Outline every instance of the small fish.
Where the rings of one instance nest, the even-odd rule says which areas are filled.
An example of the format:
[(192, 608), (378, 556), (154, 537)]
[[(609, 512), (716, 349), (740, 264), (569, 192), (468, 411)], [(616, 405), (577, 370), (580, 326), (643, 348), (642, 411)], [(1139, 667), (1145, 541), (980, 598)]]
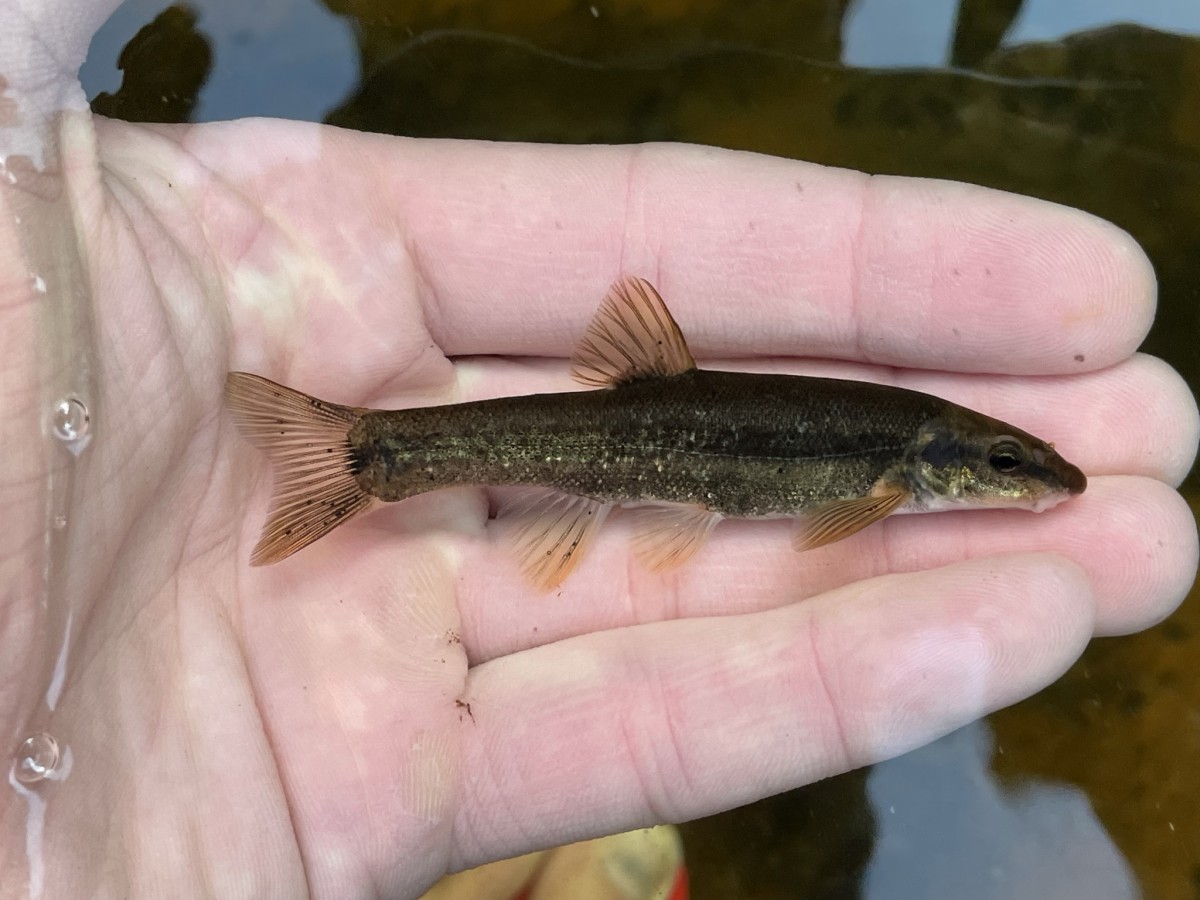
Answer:
[(689, 560), (722, 518), (795, 518), (793, 545), (801, 551), (836, 542), (894, 513), (987, 507), (1018, 507), (1040, 511), (1086, 489), (1086, 476), (1042, 440), (1000, 421), (925, 393), (849, 380), (697, 369), (683, 335), (652, 284), (629, 276), (612, 285), (573, 358), (572, 375), (595, 390), (528, 395), (395, 411), (380, 411), (328, 403), (252, 374), (232, 372), (226, 380), (226, 402), (240, 431), (267, 454), (275, 469), (274, 494), (264, 530), (250, 560), (254, 566), (279, 562), (380, 501), (391, 502), (459, 484), (524, 488), (497, 514), (509, 522), (508, 539), (528, 579), (548, 591), (570, 575), (613, 507), (632, 506), (634, 554), (653, 571)]

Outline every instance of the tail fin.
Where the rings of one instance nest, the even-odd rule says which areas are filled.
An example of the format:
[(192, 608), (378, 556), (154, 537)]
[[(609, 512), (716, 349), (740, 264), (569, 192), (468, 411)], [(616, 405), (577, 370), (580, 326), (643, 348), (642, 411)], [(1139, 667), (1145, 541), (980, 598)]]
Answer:
[(251, 565), (258, 566), (278, 562), (310, 544), (370, 506), (372, 498), (362, 490), (355, 475), (355, 455), (347, 434), (366, 410), (328, 403), (255, 375), (233, 371), (226, 376), (225, 401), (240, 432), (254, 445), (266, 453), (274, 468), (274, 487), (269, 513), (260, 538), (251, 556)]

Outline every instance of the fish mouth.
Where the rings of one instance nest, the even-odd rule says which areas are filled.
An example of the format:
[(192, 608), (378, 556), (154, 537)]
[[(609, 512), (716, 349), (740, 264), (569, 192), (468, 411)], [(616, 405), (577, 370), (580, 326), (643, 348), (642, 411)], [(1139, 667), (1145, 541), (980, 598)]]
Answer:
[(1035, 498), (1030, 507), (1036, 513), (1052, 508), (1062, 502), (1085, 491), (1087, 486), (1087, 478), (1083, 471), (1059, 456), (1055, 455), (1046, 460), (1043, 471), (1044, 484), (1046, 488), (1045, 492)]

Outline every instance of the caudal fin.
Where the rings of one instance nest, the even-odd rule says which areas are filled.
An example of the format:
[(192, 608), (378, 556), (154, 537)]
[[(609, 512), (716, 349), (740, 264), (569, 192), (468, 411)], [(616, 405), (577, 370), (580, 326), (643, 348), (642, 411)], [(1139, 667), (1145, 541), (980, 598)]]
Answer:
[(274, 490), (267, 519), (250, 561), (255, 566), (276, 563), (310, 544), (370, 506), (372, 498), (362, 490), (355, 476), (355, 455), (347, 434), (366, 410), (325, 402), (253, 374), (233, 371), (226, 376), (225, 401), (240, 432), (254, 445), (266, 453), (274, 469)]

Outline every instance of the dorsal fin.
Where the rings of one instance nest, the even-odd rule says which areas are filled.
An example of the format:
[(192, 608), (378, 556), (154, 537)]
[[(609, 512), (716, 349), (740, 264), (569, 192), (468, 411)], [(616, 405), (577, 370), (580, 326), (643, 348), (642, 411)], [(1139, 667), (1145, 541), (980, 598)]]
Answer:
[(695, 363), (680, 330), (657, 291), (647, 280), (634, 276), (626, 276), (613, 284), (588, 328), (573, 357), (572, 374), (576, 380), (593, 387), (607, 387), (642, 378), (681, 374), (695, 368)]

